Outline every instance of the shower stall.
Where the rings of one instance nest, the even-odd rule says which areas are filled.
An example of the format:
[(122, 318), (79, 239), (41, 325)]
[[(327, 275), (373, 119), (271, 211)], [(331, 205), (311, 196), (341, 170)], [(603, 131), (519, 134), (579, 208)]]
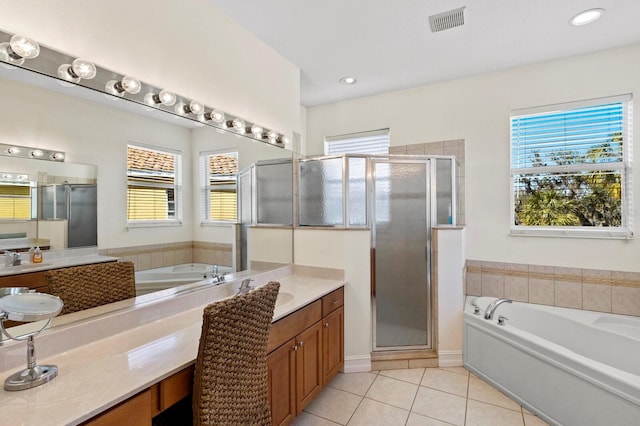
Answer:
[(371, 229), (371, 295), (373, 318), (373, 351), (432, 349), (431, 228), (440, 225), (456, 225), (455, 156), (365, 156), (348, 154), (341, 156), (313, 157), (299, 160), (299, 225)]

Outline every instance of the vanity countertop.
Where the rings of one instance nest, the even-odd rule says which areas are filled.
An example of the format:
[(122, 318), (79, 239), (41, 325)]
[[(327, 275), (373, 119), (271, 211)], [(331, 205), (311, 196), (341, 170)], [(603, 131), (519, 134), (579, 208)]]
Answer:
[[(7, 276), (48, 270), (90, 264), (117, 261), (117, 257), (106, 256), (95, 254), (72, 256), (59, 257), (49, 256), (49, 252), (43, 251), (43, 263), (33, 263), (25, 261), (27, 254), (22, 255), (23, 261), (21, 265), (15, 266), (0, 266), (0, 276)], [(3, 259), (0, 255), (0, 261)]]
[[(121, 402), (195, 362), (201, 330), (203, 309), (206, 304), (233, 294), (239, 283), (228, 283), (223, 285), (205, 288), (186, 295), (183, 302), (180, 296), (168, 302), (175, 304), (171, 309), (178, 309), (178, 313), (126, 330), (112, 336), (60, 352), (38, 360), (38, 364), (53, 364), (58, 366), (59, 374), (53, 381), (32, 389), (14, 392), (0, 391), (0, 405), (2, 409), (0, 424), (23, 425), (47, 425), (78, 424)], [(261, 286), (273, 278), (281, 283), (280, 293), (291, 293), (290, 300), (277, 303), (274, 314), (275, 321), (344, 285), (344, 281), (299, 275), (275, 277), (265, 275), (262, 279), (257, 275), (255, 281)], [(75, 332), (65, 334), (63, 329), (58, 339), (71, 339), (78, 333), (94, 333), (103, 326), (94, 321), (79, 326)], [(144, 308), (158, 311), (154, 315), (166, 310), (167, 304), (160, 303)], [(184, 310), (190, 297), (199, 300), (199, 306)], [(36, 351), (44, 343), (54, 344), (43, 339), (44, 335), (36, 338)], [(2, 380), (19, 368), (0, 373)], [(25, 350), (23, 343), (19, 348)]]

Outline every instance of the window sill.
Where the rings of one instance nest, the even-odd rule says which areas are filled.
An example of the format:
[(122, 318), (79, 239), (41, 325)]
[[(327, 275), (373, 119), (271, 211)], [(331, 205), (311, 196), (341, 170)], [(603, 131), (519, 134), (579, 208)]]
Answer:
[(134, 228), (142, 228), (163, 227), (175, 227), (182, 226), (182, 221), (176, 220), (171, 220), (169, 221), (143, 221), (127, 222), (127, 229)]
[(540, 227), (514, 228), (512, 227), (509, 235), (517, 237), (540, 237), (563, 238), (579, 238), (602, 239), (610, 239), (627, 240), (634, 239), (634, 235), (632, 231), (624, 229), (607, 230), (603, 229), (584, 229), (580, 228), (558, 229)]
[(200, 227), (229, 227), (233, 226), (237, 224), (237, 222), (231, 221), (201, 221), (200, 225), (202, 226)]

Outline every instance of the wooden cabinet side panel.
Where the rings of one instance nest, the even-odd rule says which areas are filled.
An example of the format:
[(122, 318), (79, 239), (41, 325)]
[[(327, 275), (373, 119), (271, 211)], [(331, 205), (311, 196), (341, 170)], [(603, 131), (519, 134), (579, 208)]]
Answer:
[(291, 339), (278, 349), (269, 354), (267, 359), (268, 371), (268, 385), (270, 406), (273, 425), (284, 426), (289, 425), (293, 420), (296, 415), (296, 410), (295, 353), (293, 349), (296, 343), (295, 339)]

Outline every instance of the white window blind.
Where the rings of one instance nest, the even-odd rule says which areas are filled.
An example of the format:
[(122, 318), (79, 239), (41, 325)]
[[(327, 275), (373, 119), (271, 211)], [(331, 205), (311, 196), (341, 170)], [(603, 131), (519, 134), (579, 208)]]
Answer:
[(181, 184), (181, 155), (177, 152), (132, 145), (128, 145), (127, 150), (127, 218), (129, 225), (157, 225), (174, 223), (178, 224), (181, 220), (182, 189)]
[(631, 128), (630, 124), (632, 104), (631, 95), (622, 96), (521, 110), (511, 111), (511, 135), (512, 233), (534, 234), (560, 236), (593, 236), (626, 238), (632, 236), (630, 211), (631, 201)]
[(0, 220), (30, 220), (32, 208), (31, 202), (32, 198), (32, 188), (30, 183), (14, 183), (0, 182)]
[(390, 140), (389, 129), (372, 131), (327, 137), (325, 139), (325, 155), (356, 154), (387, 155), (389, 151)]
[(220, 221), (237, 222), (237, 188), (238, 152), (202, 152), (200, 155), (200, 172), (201, 198), (200, 202), (201, 210), (201, 218), (203, 222), (215, 222)]

